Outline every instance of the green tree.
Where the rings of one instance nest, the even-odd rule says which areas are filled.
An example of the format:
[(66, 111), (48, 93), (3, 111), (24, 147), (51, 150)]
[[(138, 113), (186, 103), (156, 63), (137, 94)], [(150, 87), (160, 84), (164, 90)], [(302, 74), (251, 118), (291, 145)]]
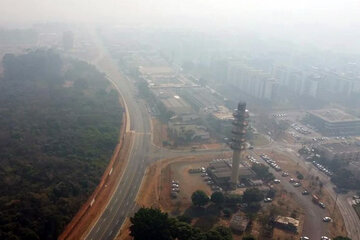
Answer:
[(232, 212), (231, 209), (227, 208), (226, 208), (222, 210), (224, 211), (223, 212), (224, 216), (229, 218), (230, 217)]
[(222, 235), (218, 232), (214, 230), (210, 230), (210, 231), (206, 233), (206, 240), (223, 240)]
[(130, 220), (131, 224), (130, 229), (130, 236), (134, 237), (134, 240), (145, 240), (152, 239), (165, 240), (169, 240), (173, 239), (170, 231), (171, 227), (171, 221), (170, 221), (167, 213), (163, 213), (161, 210), (152, 208), (140, 208)]
[(254, 164), (252, 165), (252, 169), (258, 176), (258, 177), (265, 181), (270, 181), (274, 179), (274, 175), (273, 174), (269, 172), (269, 167), (264, 165), (265, 164)]
[(249, 236), (245, 236), (241, 239), (244, 240), (256, 240), (255, 237), (251, 236), (253, 235), (247, 235)]
[(178, 222), (176, 226), (176, 235), (175, 237), (179, 240), (186, 240), (190, 239), (193, 234), (194, 234), (194, 230), (192, 226), (184, 222)]
[(181, 222), (185, 222), (186, 223), (191, 224), (192, 218), (189, 216), (185, 215), (181, 215), (177, 217), (177, 220)]
[(194, 192), (191, 197), (193, 205), (200, 207), (204, 206), (205, 205), (209, 202), (209, 198), (204, 191), (198, 190)]
[(225, 196), (225, 200), (224, 200), (226, 205), (236, 205), (242, 202), (242, 195), (238, 194), (226, 194)]
[(2, 200), (0, 202), (0, 239), (56, 239), (84, 202), (94, 190), (100, 179), (117, 144), (122, 112), (118, 99), (118, 93), (114, 90), (108, 91), (111, 87), (107, 79), (90, 64), (58, 55), (55, 51), (39, 49), (40, 50), (30, 50), (21, 55), (6, 55), (3, 60), (4, 71), (0, 78), (0, 157), (1, 161), (0, 180)]
[(215, 192), (213, 193), (212, 193), (211, 197), (211, 201), (217, 205), (220, 206), (223, 204), (225, 198), (224, 197), (224, 196), (222, 192)]
[(231, 240), (233, 239), (231, 231), (229, 228), (223, 226), (219, 226), (212, 229), (208, 232), (206, 234), (206, 240)]
[(250, 189), (246, 189), (243, 195), (243, 200), (244, 202), (249, 204), (250, 203), (259, 202), (264, 199), (264, 196), (262, 192), (257, 188), (248, 188)]
[(216, 230), (221, 235), (223, 240), (231, 240), (233, 239), (231, 230), (230, 229), (230, 228), (222, 226), (218, 226), (215, 228), (215, 232)]

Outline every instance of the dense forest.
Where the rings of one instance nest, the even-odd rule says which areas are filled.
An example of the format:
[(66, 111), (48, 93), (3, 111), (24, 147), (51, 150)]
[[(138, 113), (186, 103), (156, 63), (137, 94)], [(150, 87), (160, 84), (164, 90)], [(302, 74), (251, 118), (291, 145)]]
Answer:
[(96, 68), (84, 62), (63, 57), (51, 50), (40, 49), (28, 52), (19, 56), (8, 54), (4, 56), (3, 63), (4, 71), (0, 79), (0, 239), (56, 239), (61, 232), (83, 203), (96, 187), (117, 143), (122, 114), (122, 110), (118, 103), (118, 95), (105, 78)]

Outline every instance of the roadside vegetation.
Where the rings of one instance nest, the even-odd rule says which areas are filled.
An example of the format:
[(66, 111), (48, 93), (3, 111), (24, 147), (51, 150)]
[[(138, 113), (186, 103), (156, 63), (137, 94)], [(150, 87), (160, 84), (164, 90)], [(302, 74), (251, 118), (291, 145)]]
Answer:
[(19, 56), (9, 54), (5, 55), (3, 60), (4, 72), (0, 80), (0, 221), (0, 239), (56, 239), (59, 234), (96, 187), (106, 167), (118, 140), (122, 111), (119, 105), (117, 92), (111, 88), (104, 75), (98, 72), (94, 67), (83, 62), (63, 58), (51, 50), (35, 50)]
[(232, 240), (233, 238), (230, 229), (226, 227), (220, 226), (215, 227), (207, 231), (203, 231), (198, 228), (192, 226), (187, 222), (182, 220), (182, 218), (173, 218), (169, 217), (167, 213), (165, 213), (158, 209), (148, 208), (140, 208), (130, 220), (132, 225), (130, 227), (130, 235), (136, 240), (146, 240), (150, 239), (165, 240), (171, 240), (175, 239), (182, 240)]

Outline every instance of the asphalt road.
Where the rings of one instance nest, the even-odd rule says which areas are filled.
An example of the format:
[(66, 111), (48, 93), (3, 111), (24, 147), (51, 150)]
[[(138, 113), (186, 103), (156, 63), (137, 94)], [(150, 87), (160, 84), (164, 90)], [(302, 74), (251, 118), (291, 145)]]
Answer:
[[(149, 115), (144, 102), (136, 97), (136, 89), (131, 80), (120, 73), (115, 62), (105, 51), (103, 46), (98, 47), (104, 52), (100, 55), (104, 60), (103, 64), (98, 64), (99, 69), (107, 74), (108, 78), (119, 88), (128, 108), (130, 123), (130, 129), (135, 135), (127, 166), (115, 191), (105, 210), (87, 235), (86, 239), (100, 240), (105, 239), (114, 239), (127, 216), (131, 216), (138, 208), (134, 202), (147, 166), (152, 162), (161, 158), (219, 152), (219, 150), (198, 150), (194, 152), (174, 151), (163, 149), (160, 150), (152, 144), (151, 134), (151, 123)], [(327, 226), (321, 220), (325, 213), (323, 209), (312, 203), (310, 196), (302, 196), (300, 189), (295, 188), (289, 183), (275, 172), (275, 176), (283, 181), (282, 183), (286, 190), (294, 193), (299, 203), (304, 209), (306, 215), (305, 220), (303, 234), (313, 239), (320, 239), (320, 236), (325, 234), (327, 230)], [(357, 232), (359, 229), (358, 218), (354, 219), (346, 199), (339, 198), (337, 203), (345, 219), (346, 226), (353, 240), (359, 240)], [(350, 215), (349, 219), (345, 218), (348, 213)], [(330, 188), (330, 183), (325, 186)]]
[[(273, 173), (276, 178), (281, 180), (281, 184), (287, 192), (294, 194), (295, 198), (299, 205), (303, 208), (305, 217), (304, 222), (303, 230), (302, 232), (302, 236), (306, 236), (312, 239), (320, 239), (322, 235), (326, 235), (327, 229), (327, 223), (322, 222), (322, 218), (326, 216), (325, 210), (314, 204), (312, 200), (311, 196), (305, 196), (301, 194), (303, 188), (301, 187), (295, 188), (289, 181), (290, 177), (282, 177), (281, 172), (277, 172), (271, 168), (268, 170)], [(259, 159), (266, 165), (268, 164), (260, 158), (261, 157), (256, 153), (252, 151), (253, 154), (258, 156), (258, 160)]]
[[(113, 68), (99, 69), (104, 71), (112, 82), (119, 88), (127, 106), (130, 122), (130, 130), (135, 134), (134, 139), (126, 168), (116, 189), (112, 197), (105, 210), (87, 236), (86, 239), (100, 240), (101, 239), (114, 239), (126, 217), (132, 214), (136, 209), (134, 201), (140, 186), (147, 165), (154, 160), (149, 158), (154, 147), (151, 140), (151, 128), (150, 119), (144, 103), (135, 99), (135, 86), (128, 79), (123, 77), (117, 70), (117, 66), (105, 52), (103, 55), (106, 58), (103, 63), (110, 64), (114, 64)], [(101, 67), (100, 63), (97, 67)]]
[[(351, 196), (347, 195), (343, 195), (339, 194), (337, 197), (333, 189), (334, 186), (331, 182), (329, 177), (316, 169), (312, 164), (303, 160), (296, 156), (296, 153), (292, 149), (293, 146), (289, 146), (285, 143), (273, 142), (272, 144), (263, 148), (264, 149), (273, 149), (278, 151), (289, 155), (289, 159), (295, 160), (297, 163), (305, 169), (309, 169), (309, 174), (311, 171), (311, 175), (318, 176), (323, 185), (326, 190), (334, 200), (337, 199), (336, 204), (340, 212), (343, 217), (347, 232), (349, 237), (353, 240), (360, 240), (360, 220), (355, 211), (351, 205), (350, 200)], [(307, 222), (312, 221), (310, 217), (306, 217), (305, 221), (304, 232), (304, 236), (311, 229), (313, 228), (311, 224)], [(305, 212), (309, 210), (309, 216), (313, 216), (313, 211), (304, 205)], [(327, 207), (333, 208), (333, 206), (329, 206)], [(300, 197), (299, 200), (303, 202)], [(327, 232), (323, 232), (324, 234)]]

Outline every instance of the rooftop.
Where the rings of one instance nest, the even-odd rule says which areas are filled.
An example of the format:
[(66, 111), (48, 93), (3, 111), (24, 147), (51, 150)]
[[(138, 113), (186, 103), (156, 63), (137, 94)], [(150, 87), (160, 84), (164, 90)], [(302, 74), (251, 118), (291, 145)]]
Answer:
[(336, 152), (356, 152), (360, 151), (360, 144), (358, 143), (348, 143), (350, 144), (344, 143), (330, 143), (328, 144), (323, 144), (322, 146), (326, 148), (331, 151)]
[(337, 122), (354, 121), (360, 121), (360, 119), (339, 109), (333, 108), (329, 109), (327, 109), (313, 110), (308, 112), (328, 122), (333, 122), (333, 123)]
[(140, 66), (139, 69), (139, 71), (143, 74), (151, 75), (168, 74), (174, 74), (174, 72), (172, 68), (167, 66)]
[(244, 231), (249, 223), (249, 219), (244, 216), (238, 215), (234, 215), (231, 220), (230, 223), (230, 227), (234, 229), (234, 230), (243, 231)]
[(289, 225), (290, 224), (296, 227), (300, 226), (299, 225), (299, 220), (289, 217), (281, 216), (277, 216), (275, 220), (275, 222), (280, 223), (285, 225)]
[[(232, 170), (232, 169), (229, 163), (225, 161), (221, 161), (217, 162), (213, 162), (209, 164), (209, 168), (217, 178), (230, 178)], [(240, 165), (239, 170), (239, 176), (248, 177), (254, 175), (254, 174), (251, 169), (242, 165)]]

